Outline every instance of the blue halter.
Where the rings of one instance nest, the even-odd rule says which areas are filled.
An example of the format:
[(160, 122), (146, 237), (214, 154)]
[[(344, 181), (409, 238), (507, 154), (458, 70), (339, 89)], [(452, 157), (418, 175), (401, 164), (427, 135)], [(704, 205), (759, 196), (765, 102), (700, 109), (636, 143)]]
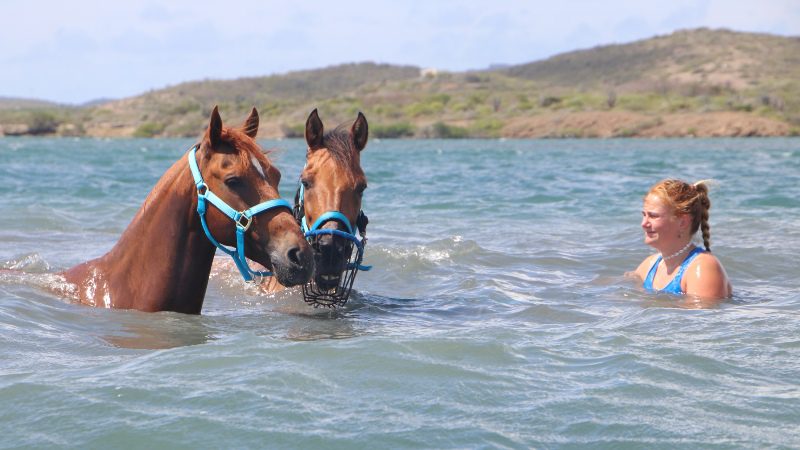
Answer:
[[(196, 156), (197, 144), (189, 152), (187, 157), (197, 190), (198, 198), (197, 211), (200, 217), (202, 226), (209, 241), (225, 253), (231, 256), (242, 276), (246, 282), (253, 282), (257, 275), (262, 281), (264, 277), (272, 276), (272, 272), (266, 271), (255, 271), (250, 268), (246, 260), (244, 252), (244, 242), (245, 234), (252, 222), (252, 218), (256, 215), (277, 208), (287, 208), (291, 213), (292, 207), (285, 199), (275, 199), (260, 203), (244, 211), (236, 211), (212, 192), (204, 182), (197, 163)], [(237, 246), (231, 249), (219, 243), (212, 235), (207, 225), (205, 214), (207, 209), (207, 201), (235, 222)]]
[[(350, 241), (357, 247), (357, 255), (355, 261), (348, 264), (347, 269), (356, 269), (364, 271), (370, 271), (373, 266), (366, 266), (361, 264), (363, 260), (364, 252), (364, 246), (367, 242), (363, 232), (360, 240), (356, 235), (348, 218), (342, 213), (338, 211), (328, 211), (315, 220), (314, 224), (309, 228), (304, 214), (300, 223), (302, 232), (307, 240), (319, 235), (332, 235), (341, 237)], [(336, 220), (341, 222), (346, 226), (347, 232), (335, 229), (319, 229), (322, 225), (331, 220)], [(300, 189), (298, 197), (299, 207), (304, 208), (304, 185), (300, 183)], [(360, 211), (360, 216), (364, 213)]]

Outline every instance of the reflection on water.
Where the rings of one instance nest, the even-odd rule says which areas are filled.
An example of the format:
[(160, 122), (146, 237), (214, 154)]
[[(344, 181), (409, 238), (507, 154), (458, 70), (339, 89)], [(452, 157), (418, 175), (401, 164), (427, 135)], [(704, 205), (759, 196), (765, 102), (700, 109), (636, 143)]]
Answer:
[[(95, 330), (96, 335), (108, 343), (117, 347), (133, 349), (162, 349), (203, 344), (213, 339), (213, 329), (206, 325), (202, 319), (188, 315), (168, 313), (156, 313), (152, 314), (127, 311), (109, 315), (107, 325), (103, 330)], [(140, 315), (155, 316), (157, 317), (140, 317)], [(117, 326), (112, 325), (117, 322)]]
[(352, 325), (346, 318), (333, 319), (316, 317), (309, 320), (298, 321), (292, 326), (290, 326), (286, 334), (286, 338), (290, 340), (301, 341), (311, 341), (329, 339), (346, 339), (355, 337), (356, 333)]

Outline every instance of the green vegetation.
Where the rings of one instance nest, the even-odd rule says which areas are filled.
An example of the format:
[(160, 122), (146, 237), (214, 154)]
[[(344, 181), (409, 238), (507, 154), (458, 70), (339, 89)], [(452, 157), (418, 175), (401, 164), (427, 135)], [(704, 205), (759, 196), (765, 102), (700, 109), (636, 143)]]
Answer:
[(407, 122), (401, 122), (399, 123), (395, 123), (383, 125), (381, 124), (370, 125), (369, 134), (374, 137), (379, 138), (396, 138), (413, 137), (415, 129), (413, 125)]
[(503, 127), (503, 122), (495, 118), (483, 118), (474, 122), (473, 126), (470, 129), (469, 135), (476, 137), (493, 138), (500, 137), (500, 133)]
[(164, 131), (166, 125), (152, 122), (145, 122), (136, 129), (133, 134), (134, 137), (142, 137), (147, 138), (154, 137), (158, 135)]
[(47, 110), (35, 110), (31, 112), (28, 124), (29, 128), (29, 133), (34, 135), (49, 134), (54, 133), (57, 129), (60, 122), (55, 113)]
[(465, 128), (456, 126), (448, 125), (442, 122), (435, 122), (432, 126), (428, 137), (444, 139), (456, 139), (469, 137), (469, 131)]

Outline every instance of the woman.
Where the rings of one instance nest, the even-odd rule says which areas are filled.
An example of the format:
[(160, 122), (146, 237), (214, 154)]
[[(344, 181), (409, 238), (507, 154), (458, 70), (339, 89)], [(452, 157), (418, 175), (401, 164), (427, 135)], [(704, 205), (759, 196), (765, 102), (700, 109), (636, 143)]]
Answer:
[[(635, 273), (643, 282), (643, 287), (650, 292), (664, 292), (690, 296), (694, 299), (714, 301), (732, 296), (732, 288), (724, 269), (716, 257), (710, 252), (710, 228), (708, 222), (710, 203), (708, 196), (708, 187), (704, 181), (691, 184), (675, 179), (665, 179), (653, 186), (644, 199), (641, 226), (645, 232), (644, 242), (660, 252), (650, 256), (640, 264)], [(701, 229), (705, 250), (693, 244), (693, 235)]]

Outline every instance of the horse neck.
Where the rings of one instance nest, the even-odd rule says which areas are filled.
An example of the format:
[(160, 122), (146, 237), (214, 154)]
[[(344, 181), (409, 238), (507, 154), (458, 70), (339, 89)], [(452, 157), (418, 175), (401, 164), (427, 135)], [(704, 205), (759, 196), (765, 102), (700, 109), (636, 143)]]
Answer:
[(123, 296), (132, 303), (126, 307), (147, 310), (168, 310), (181, 312), (200, 313), (216, 248), (208, 241), (202, 229), (196, 210), (196, 192), (186, 159), (182, 157), (162, 176), (114, 247), (103, 259), (107, 267), (106, 273), (111, 276), (124, 277), (124, 284), (136, 290)]

